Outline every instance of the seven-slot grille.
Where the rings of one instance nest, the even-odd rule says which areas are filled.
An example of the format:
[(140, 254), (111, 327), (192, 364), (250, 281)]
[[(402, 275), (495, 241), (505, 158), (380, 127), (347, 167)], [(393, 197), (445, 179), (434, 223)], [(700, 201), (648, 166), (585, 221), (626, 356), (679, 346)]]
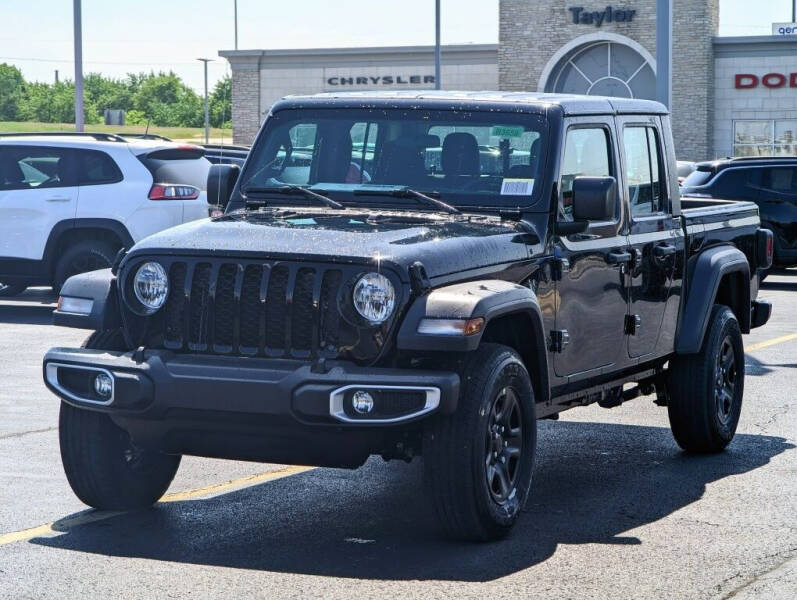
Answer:
[(164, 347), (173, 350), (257, 356), (307, 358), (318, 356), (335, 357), (338, 348), (339, 318), (337, 300), (343, 277), (343, 269), (337, 267), (285, 262), (192, 259), (174, 261), (167, 267), (171, 288), (163, 312)]

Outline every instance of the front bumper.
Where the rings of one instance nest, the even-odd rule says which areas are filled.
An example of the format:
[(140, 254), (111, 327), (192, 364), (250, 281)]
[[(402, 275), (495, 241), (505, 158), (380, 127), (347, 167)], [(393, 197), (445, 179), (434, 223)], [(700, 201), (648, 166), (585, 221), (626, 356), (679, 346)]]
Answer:
[[(175, 354), (168, 351), (148, 350), (140, 353), (54, 347), (44, 356), (44, 379), (48, 388), (68, 403), (80, 408), (105, 412), (138, 443), (174, 452), (288, 463), (344, 465), (358, 460), (343, 460), (334, 453), (343, 445), (358, 454), (377, 452), (388, 430), (399, 430), (433, 414), (454, 412), (459, 394), (459, 375), (447, 372), (362, 367), (341, 360), (315, 365), (295, 360), (249, 358)], [(375, 418), (342, 410), (341, 402), (348, 397), (347, 392), (361, 388), (377, 393), (403, 391), (423, 395), (423, 406)], [(98, 398), (81, 377), (89, 381), (99, 372), (114, 379), (111, 398)]]

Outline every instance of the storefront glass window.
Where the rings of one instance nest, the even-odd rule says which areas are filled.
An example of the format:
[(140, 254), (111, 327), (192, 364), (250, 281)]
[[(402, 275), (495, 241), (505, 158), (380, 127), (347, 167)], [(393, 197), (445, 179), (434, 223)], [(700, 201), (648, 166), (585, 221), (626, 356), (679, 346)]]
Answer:
[(734, 156), (797, 156), (797, 120), (736, 120), (734, 124)]
[(655, 75), (652, 68), (638, 52), (627, 46), (614, 42), (598, 42), (580, 47), (563, 59), (550, 76), (546, 90), (550, 92), (596, 95), (632, 98), (655, 99)]

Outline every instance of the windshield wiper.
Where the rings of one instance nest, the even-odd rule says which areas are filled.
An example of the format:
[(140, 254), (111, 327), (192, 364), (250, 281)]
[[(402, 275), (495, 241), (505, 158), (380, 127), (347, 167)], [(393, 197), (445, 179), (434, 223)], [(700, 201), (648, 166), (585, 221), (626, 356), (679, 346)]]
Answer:
[(406, 198), (413, 198), (436, 208), (443, 212), (450, 214), (460, 214), (461, 212), (455, 207), (447, 203), (419, 191), (406, 187), (388, 187), (384, 188), (368, 188), (354, 189), (353, 195), (365, 195), (388, 196)]
[(318, 201), (330, 208), (341, 210), (345, 209), (344, 205), (319, 193), (299, 185), (286, 184), (281, 186), (257, 187), (248, 187), (243, 190), (244, 196), (248, 205), (251, 201), (245, 197), (251, 194), (266, 194), (270, 193), (283, 194), (290, 194), (294, 195), (301, 194)]

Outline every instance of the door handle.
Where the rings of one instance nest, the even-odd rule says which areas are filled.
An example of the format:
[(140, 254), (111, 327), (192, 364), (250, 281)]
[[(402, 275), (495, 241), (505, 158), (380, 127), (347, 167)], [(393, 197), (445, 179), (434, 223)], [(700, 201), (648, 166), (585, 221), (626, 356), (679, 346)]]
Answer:
[(609, 253), (606, 258), (608, 264), (622, 264), (631, 262), (633, 256), (628, 252), (622, 251), (615, 251)]
[(72, 199), (71, 198), (67, 196), (53, 196), (46, 198), (47, 203), (48, 202), (68, 202)]
[(654, 257), (659, 258), (663, 258), (674, 255), (676, 252), (676, 247), (672, 245), (665, 244), (663, 245), (654, 246), (653, 251)]

